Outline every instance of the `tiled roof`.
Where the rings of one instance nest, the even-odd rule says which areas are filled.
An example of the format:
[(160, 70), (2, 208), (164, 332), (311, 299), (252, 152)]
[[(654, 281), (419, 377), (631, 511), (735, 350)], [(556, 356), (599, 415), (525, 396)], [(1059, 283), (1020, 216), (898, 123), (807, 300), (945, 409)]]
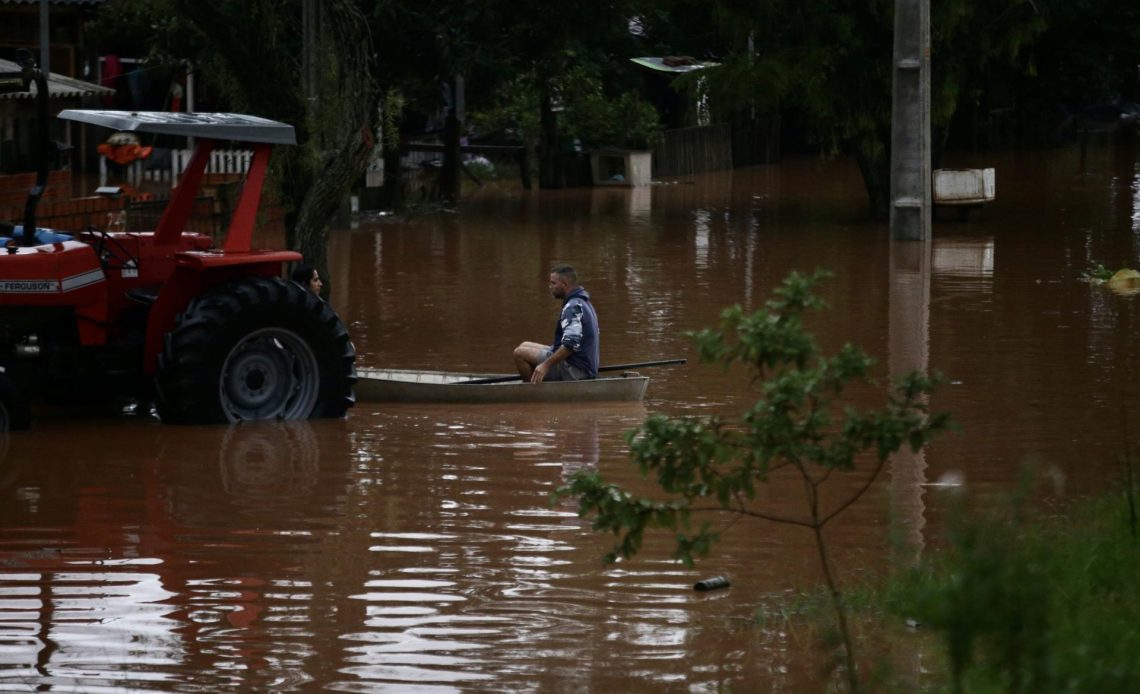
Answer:
[[(51, 73), (48, 82), (48, 90), (50, 98), (70, 98), (86, 96), (107, 95), (116, 93), (112, 89), (55, 73)], [(34, 88), (30, 91), (13, 93), (0, 94), (0, 100), (25, 99), (33, 99), (37, 97)], [(10, 72), (20, 70), (19, 65), (11, 61), (0, 59), (0, 72)]]

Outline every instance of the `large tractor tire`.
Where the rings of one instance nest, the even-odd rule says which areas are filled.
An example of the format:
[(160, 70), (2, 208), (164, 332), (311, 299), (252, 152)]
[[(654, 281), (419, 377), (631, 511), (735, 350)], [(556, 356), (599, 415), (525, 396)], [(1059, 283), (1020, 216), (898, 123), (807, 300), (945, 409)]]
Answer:
[(164, 421), (176, 423), (219, 423), (272, 419), (288, 420), (341, 417), (354, 402), (355, 352), (344, 324), (328, 304), (296, 283), (276, 278), (254, 277), (221, 286), (196, 299), (179, 315), (174, 328), (166, 335), (156, 378), (158, 412)]
[(0, 432), (26, 430), (31, 427), (31, 414), (28, 402), (13, 382), (7, 375), (0, 373)]

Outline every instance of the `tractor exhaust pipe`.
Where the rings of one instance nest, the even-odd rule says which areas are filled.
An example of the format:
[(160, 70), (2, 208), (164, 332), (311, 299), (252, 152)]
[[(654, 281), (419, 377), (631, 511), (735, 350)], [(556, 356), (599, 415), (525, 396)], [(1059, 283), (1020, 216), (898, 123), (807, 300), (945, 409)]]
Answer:
[(39, 162), (35, 184), (30, 190), (25, 205), (23, 229), (21, 244), (27, 246), (36, 245), (35, 237), (36, 229), (36, 208), (46, 188), (48, 177), (48, 155), (50, 138), (49, 131), (49, 99), (47, 79), (42, 70), (38, 69), (29, 53), (23, 64), (24, 72), (29, 74), (30, 80), (35, 82), (37, 91), (38, 131), (37, 155)]
[(19, 91), (28, 91), (31, 83), (35, 83), (37, 91), (37, 133), (36, 154), (38, 161), (38, 167), (35, 183), (29, 192), (25, 205), (22, 233), (16, 239), (18, 244), (26, 246), (35, 245), (36, 219), (36, 209), (40, 199), (45, 191), (48, 178), (49, 124), (48, 92), (47, 79), (42, 70), (37, 68), (31, 53), (26, 49), (19, 49), (16, 53), (16, 62), (23, 67), (19, 72), (0, 73), (0, 91), (6, 92)]

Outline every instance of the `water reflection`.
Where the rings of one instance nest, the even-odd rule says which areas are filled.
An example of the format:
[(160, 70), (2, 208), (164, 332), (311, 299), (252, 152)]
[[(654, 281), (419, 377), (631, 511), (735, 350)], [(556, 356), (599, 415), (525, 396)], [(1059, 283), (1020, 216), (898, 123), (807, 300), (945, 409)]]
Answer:
[(265, 502), (284, 504), (295, 503), (308, 495), (317, 481), (321, 457), (320, 447), (308, 422), (280, 422), (265, 426), (232, 427), (226, 431), (219, 453), (219, 465), (223, 491), (246, 506), (255, 500), (259, 504)]
[[(927, 241), (891, 242), (890, 262), (889, 372), (894, 376), (913, 371), (928, 373), (932, 244)], [(905, 445), (892, 455), (889, 461), (893, 564), (906, 567), (917, 561), (924, 545), (923, 530), (925, 525), (923, 493), (926, 467), (925, 448), (915, 452)]]
[[(0, 549), (0, 683), (89, 691), (104, 687), (135, 691), (167, 689), (179, 669), (198, 671), (197, 684), (209, 690), (239, 688), (264, 690), (306, 679), (298, 674), (311, 649), (308, 625), (319, 615), (311, 580), (294, 580), (312, 552), (313, 520), (341, 514), (340, 499), (321, 492), (315, 477), (345, 471), (346, 451), (330, 436), (320, 446), (308, 423), (264, 423), (192, 430), (139, 422), (108, 422), (97, 428), (70, 421), (55, 450), (39, 451), (69, 461), (68, 474), (59, 477), (57, 465), (35, 465), (27, 450), (12, 452), (20, 476), (16, 491), (32, 488), (51, 490), (52, 504), (6, 505)], [(79, 442), (97, 431), (105, 436), (109, 450), (84, 452)], [(157, 453), (155, 457), (131, 455), (136, 445)], [(331, 457), (326, 469), (318, 470), (320, 451)], [(60, 492), (75, 501), (61, 504)], [(201, 446), (218, 452), (203, 456)]]
[(4, 494), (11, 485), (15, 484), (16, 468), (8, 463), (8, 454), (10, 443), (10, 433), (6, 432), (0, 431), (0, 494)]
[(968, 278), (980, 280), (992, 280), (994, 269), (994, 241), (992, 237), (977, 238), (963, 237), (944, 237), (933, 240), (933, 269), (936, 276), (950, 278)]
[(651, 222), (653, 186), (635, 186), (633, 187), (597, 187), (589, 189), (591, 216), (608, 216), (615, 215), (624, 216), (629, 224), (635, 226), (648, 226)]
[[(605, 645), (618, 641), (635, 665), (621, 676), (661, 681), (656, 669), (662, 659), (681, 658), (691, 643), (691, 577), (671, 562), (656, 560), (633, 567), (606, 571), (601, 595), (590, 588), (592, 571), (582, 572), (583, 566), (596, 566), (602, 550), (593, 543), (583, 553), (582, 540), (589, 535), (572, 502), (550, 506), (548, 494), (576, 471), (597, 467), (618, 452), (612, 442), (647, 414), (641, 403), (583, 407), (459, 408), (396, 407), (389, 411), (391, 424), (418, 429), (431, 452), (420, 458), (424, 468), (423, 492), (406, 517), (389, 518), (385, 530), (371, 532), (369, 551), (376, 559), (364, 589), (352, 597), (366, 604), (364, 628), (346, 635), (352, 664), (339, 672), (362, 682), (395, 682), (409, 690), (494, 680), (498, 689), (506, 681), (533, 682), (539, 669), (555, 689), (598, 688), (597, 679), (618, 676), (603, 665), (614, 658)], [(392, 489), (389, 473), (377, 468), (372, 486)], [(613, 616), (595, 621), (596, 609)], [(349, 687), (354, 680), (345, 678), (334, 686)], [(538, 661), (525, 655), (542, 652)]]
[(1133, 234), (1136, 238), (1136, 244), (1140, 247), (1140, 161), (1133, 166), (1135, 172), (1131, 187), (1132, 195), (1132, 213), (1131, 217)]
[[(934, 409), (950, 411), (964, 433), (940, 439), (917, 458), (891, 461), (891, 474), (828, 530), (838, 568), (859, 576), (904, 564), (937, 538), (944, 504), (921, 485), (959, 470), (977, 493), (1012, 487), (1027, 455), (1064, 472), (1066, 494), (1100, 492), (1117, 477), (1116, 452), (1140, 427), (1128, 384), (1134, 384), (1139, 302), (1077, 281), (1090, 260), (1135, 258), (1135, 156), (1090, 147), (1082, 164), (1075, 149), (993, 154), (1006, 186), (987, 212), (964, 224), (937, 224), (930, 249), (902, 253), (879, 226), (861, 222), (866, 198), (853, 163), (803, 160), (649, 187), (649, 206), (628, 191), (567, 190), (479, 195), (455, 213), (366, 222), (331, 236), (333, 301), (349, 325), (363, 365), (486, 371), (507, 370), (512, 346), (550, 329), (556, 308), (545, 292), (545, 274), (552, 262), (569, 261), (581, 269), (601, 315), (603, 360), (610, 363), (688, 356), (685, 368), (653, 369), (647, 403), (636, 408), (356, 406), (346, 421), (244, 428), (171, 428), (136, 420), (42, 422), (35, 431), (13, 436), (0, 480), (0, 687), (184, 691), (473, 691), (816, 690), (822, 688), (817, 636), (751, 620), (757, 608), (819, 584), (818, 558), (801, 529), (720, 521), (719, 550), (694, 572), (671, 562), (672, 534), (652, 533), (637, 559), (606, 568), (599, 562), (613, 538), (596, 536), (569, 501), (552, 506), (548, 496), (575, 470), (596, 467), (607, 479), (640, 492), (655, 491), (630, 463), (622, 435), (649, 412), (735, 416), (757, 396), (744, 375), (698, 364), (684, 332), (714, 325), (721, 309), (736, 302), (754, 309), (789, 271), (824, 267), (836, 275), (821, 288), (832, 308), (809, 325), (827, 354), (849, 341), (889, 361), (889, 368), (938, 368), (950, 380), (931, 397)], [(798, 512), (800, 487), (775, 480), (757, 493), (776, 510)], [(691, 583), (716, 572), (732, 577), (732, 589), (697, 595)], [(850, 404), (870, 408), (879, 400), (858, 390)], [(886, 537), (894, 533), (908, 551), (892, 553)], [(836, 478), (837, 496), (855, 488)], [(878, 501), (889, 493), (893, 517)], [(902, 656), (918, 650), (901, 639)]]
[(709, 264), (710, 224), (712, 213), (704, 208), (693, 211), (694, 247), (694, 259), (696, 267), (702, 270), (707, 270)]

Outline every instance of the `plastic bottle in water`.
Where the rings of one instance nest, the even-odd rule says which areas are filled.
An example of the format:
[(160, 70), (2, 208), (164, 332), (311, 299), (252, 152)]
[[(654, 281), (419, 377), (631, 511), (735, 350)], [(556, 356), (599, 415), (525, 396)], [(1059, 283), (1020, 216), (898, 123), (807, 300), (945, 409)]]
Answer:
[(694, 589), (698, 591), (706, 591), (728, 587), (730, 584), (729, 580), (724, 576), (715, 576), (699, 581), (694, 584)]

